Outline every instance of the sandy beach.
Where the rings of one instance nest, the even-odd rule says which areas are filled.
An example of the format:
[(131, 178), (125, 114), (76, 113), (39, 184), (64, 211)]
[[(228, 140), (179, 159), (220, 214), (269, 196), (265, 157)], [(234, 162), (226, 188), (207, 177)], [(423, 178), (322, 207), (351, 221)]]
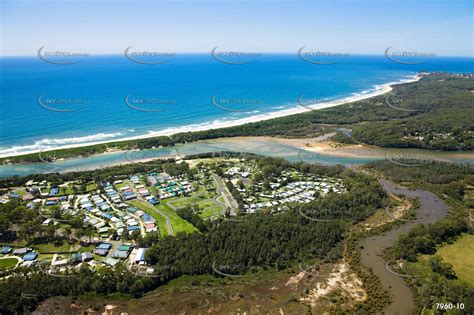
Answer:
[(328, 155), (340, 157), (376, 158), (381, 158), (385, 155), (386, 148), (382, 148), (363, 144), (343, 144), (319, 138), (299, 139), (294, 139), (272, 138), (268, 139), (269, 141), (273, 141), (277, 143), (293, 146), (304, 150), (324, 155)]
[(61, 149), (75, 148), (107, 143), (143, 139), (159, 136), (171, 136), (178, 133), (187, 132), (195, 132), (230, 127), (267, 120), (302, 113), (313, 110), (319, 110), (342, 105), (385, 94), (393, 90), (393, 85), (403, 84), (418, 81), (423, 76), (419, 74), (410, 78), (377, 86), (376, 85), (375, 90), (369, 93), (363, 93), (349, 97), (344, 98), (330, 102), (319, 103), (304, 105), (304, 107), (300, 105), (291, 108), (269, 113), (259, 114), (244, 118), (230, 121), (217, 121), (209, 123), (198, 124), (165, 129), (157, 131), (149, 131), (148, 133), (136, 136), (117, 139), (111, 138), (106, 140), (94, 141), (88, 141), (94, 137), (89, 135), (86, 143), (77, 143), (65, 145), (60, 145), (52, 147), (45, 146), (40, 148), (34, 145), (28, 146), (31, 148), (24, 150), (19, 150), (19, 148), (15, 147), (0, 153), (0, 158), (11, 157), (40, 152), (44, 152)]
[(231, 143), (237, 146), (244, 146), (250, 148), (256, 148), (265, 143), (270, 143), (292, 147), (296, 149), (317, 153), (317, 154), (340, 157), (371, 158), (383, 158), (387, 149), (363, 144), (348, 145), (335, 142), (328, 139), (335, 134), (333, 132), (319, 137), (309, 138), (283, 138), (267, 136), (234, 137), (228, 138), (221, 138), (201, 141), (218, 146), (223, 143), (227, 144)]

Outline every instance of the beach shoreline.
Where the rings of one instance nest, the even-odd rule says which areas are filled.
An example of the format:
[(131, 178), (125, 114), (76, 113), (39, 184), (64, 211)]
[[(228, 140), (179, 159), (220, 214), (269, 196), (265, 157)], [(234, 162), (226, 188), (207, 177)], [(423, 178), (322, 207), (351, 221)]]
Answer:
[[(185, 126), (168, 128), (157, 131), (150, 131), (145, 134), (117, 139), (113, 139), (94, 141), (85, 143), (81, 143), (62, 145), (55, 147), (38, 148), (22, 151), (16, 151), (19, 147), (14, 147), (3, 150), (7, 153), (0, 153), (0, 158), (4, 159), (42, 152), (85, 147), (102, 144), (117, 142), (146, 139), (161, 136), (172, 136), (179, 133), (204, 131), (231, 127), (289, 116), (302, 113), (313, 110), (318, 110), (347, 104), (367, 99), (385, 94), (393, 90), (393, 86), (403, 84), (415, 82), (419, 80), (423, 77), (423, 73), (418, 73), (409, 78), (374, 86), (374, 91), (367, 93), (361, 93), (329, 102), (309, 104), (304, 106), (298, 105), (296, 107), (281, 110), (224, 122), (216, 122), (209, 124), (204, 123)], [(93, 136), (88, 136), (84, 138), (89, 138)], [(35, 147), (35, 145), (30, 145), (30, 147)]]

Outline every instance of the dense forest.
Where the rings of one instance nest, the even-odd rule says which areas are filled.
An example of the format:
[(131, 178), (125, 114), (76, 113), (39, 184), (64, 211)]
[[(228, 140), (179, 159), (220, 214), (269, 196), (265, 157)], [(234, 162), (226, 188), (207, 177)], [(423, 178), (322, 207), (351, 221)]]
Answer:
[(312, 137), (335, 131), (342, 126), (353, 128), (353, 141), (349, 141), (346, 137), (337, 137), (333, 139), (348, 143), (356, 141), (386, 147), (403, 147), (439, 150), (474, 150), (474, 144), (474, 92), (474, 79), (457, 77), (446, 74), (426, 74), (417, 82), (395, 85), (393, 91), (387, 94), (339, 106), (328, 108), (323, 111), (313, 111), (232, 127), (176, 134), (171, 137), (163, 136), (145, 139), (115, 142), (84, 147), (42, 152), (41, 157), (37, 154), (32, 154), (0, 159), (1, 163), (16, 162), (38, 162), (77, 156), (86, 156), (104, 152), (112, 148), (119, 149), (144, 149), (177, 144), (187, 142), (225, 137), (246, 136), (273, 136), (297, 138)]
[(386, 96), (384, 102), (388, 105), (402, 109), (405, 114), (398, 117), (390, 117), (373, 121), (369, 124), (363, 123), (356, 125), (353, 130), (353, 138), (365, 143), (384, 147), (417, 148), (436, 150), (474, 150), (474, 79), (463, 79), (436, 75), (425, 77), (417, 83), (398, 85), (390, 95)]
[[(470, 164), (451, 163), (434, 161), (425, 161), (422, 165), (415, 167), (408, 167), (396, 164), (386, 160), (369, 163), (366, 167), (370, 169), (373, 169), (384, 174), (384, 175), (397, 182), (411, 182), (418, 183), (441, 184), (456, 184), (456, 182), (474, 175), (474, 165)], [(404, 163), (399, 164), (409, 164), (409, 159)]]
[(452, 242), (462, 233), (468, 232), (468, 226), (464, 220), (448, 218), (429, 226), (421, 225), (417, 225), (406, 234), (401, 235), (396, 244), (392, 249), (392, 257), (397, 259), (400, 258), (410, 261), (417, 261), (417, 254), (432, 254), (436, 252), (436, 246), (448, 242)]

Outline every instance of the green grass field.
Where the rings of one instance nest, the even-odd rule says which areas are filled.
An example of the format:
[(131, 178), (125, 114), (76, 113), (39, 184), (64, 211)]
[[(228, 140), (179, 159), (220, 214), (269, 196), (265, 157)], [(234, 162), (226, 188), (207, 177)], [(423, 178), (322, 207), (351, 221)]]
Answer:
[(182, 232), (189, 233), (196, 232), (197, 230), (192, 224), (187, 221), (183, 219), (172, 210), (166, 203), (166, 201), (162, 201), (160, 204), (153, 206), (156, 208), (160, 210), (168, 216), (169, 218), (175, 234)]
[(2, 270), (9, 269), (15, 267), (18, 261), (18, 259), (16, 258), (0, 258), (0, 270)]
[(221, 203), (224, 204), (225, 203), (224, 198), (222, 195), (220, 196), (216, 199), (216, 200)]
[(88, 192), (94, 190), (98, 189), (97, 188), (97, 184), (95, 183), (88, 183), (86, 187), (86, 189)]
[(130, 187), (126, 181), (122, 182), (124, 183), (116, 184), (114, 185), (117, 190), (118, 190), (126, 186), (129, 186)]
[(448, 245), (442, 247), (437, 250), (437, 254), (441, 256), (445, 262), (452, 264), (455, 272), (459, 279), (460, 280), (469, 284), (474, 287), (474, 259), (472, 259), (472, 255), (474, 252), (474, 236), (467, 234), (457, 240), (455, 243)]
[(66, 186), (68, 187), (61, 187), (60, 191), (60, 195), (69, 195), (74, 194), (74, 191), (71, 186)]
[(184, 197), (180, 197), (174, 198), (167, 200), (167, 203), (172, 204), (173, 206), (177, 208), (181, 208), (186, 206), (194, 204), (202, 200), (199, 196), (193, 195), (195, 196)]
[(52, 252), (56, 253), (72, 251), (72, 246), (68, 244), (64, 244), (60, 246), (54, 246), (56, 245), (49, 243), (45, 243), (47, 244), (42, 244), (36, 245), (33, 247), (41, 253)]
[(143, 204), (137, 201), (130, 201), (129, 204), (130, 204), (145, 212), (149, 214), (156, 220), (160, 234), (163, 237), (169, 235), (164, 217), (163, 217), (156, 212), (151, 210), (143, 205)]
[(222, 208), (218, 205), (215, 203), (213, 199), (205, 199), (207, 200), (203, 200), (197, 204), (200, 210), (201, 208), (201, 212), (199, 215), (201, 218), (206, 219), (216, 217), (222, 214)]
[(216, 195), (212, 192), (208, 192), (203, 189), (198, 192), (194, 192), (191, 196), (181, 197), (177, 197), (166, 200), (165, 204), (169, 206), (171, 205), (177, 208), (182, 208), (188, 206), (194, 205), (198, 207), (202, 212), (198, 215), (204, 219), (215, 217), (222, 213), (222, 210), (220, 206), (216, 205), (212, 198)]

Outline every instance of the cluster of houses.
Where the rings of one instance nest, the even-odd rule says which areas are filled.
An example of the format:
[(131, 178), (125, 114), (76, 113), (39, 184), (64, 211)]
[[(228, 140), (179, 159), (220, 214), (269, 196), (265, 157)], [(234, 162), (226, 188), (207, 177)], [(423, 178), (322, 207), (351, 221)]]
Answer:
[(21, 262), (20, 265), (23, 266), (29, 266), (33, 263), (35, 262), (38, 257), (38, 253), (32, 249), (27, 247), (13, 249), (11, 246), (3, 246), (1, 250), (0, 251), (1, 254), (7, 256), (13, 256), (21, 258)]
[(159, 203), (159, 201), (156, 197), (152, 195), (150, 191), (140, 180), (139, 175), (134, 175), (129, 178), (133, 184), (136, 191), (135, 193), (131, 186), (126, 185), (122, 185), (124, 184), (123, 180), (118, 180), (114, 181), (114, 185), (120, 190), (122, 197), (125, 201), (129, 201), (137, 198), (137, 193), (141, 197), (145, 198), (150, 204), (154, 205)]
[(127, 259), (132, 249), (132, 248), (131, 244), (123, 244), (119, 246), (118, 247), (114, 252), (113, 251), (112, 257), (116, 259)]
[[(91, 252), (81, 252), (83, 253), (63, 254), (54, 254), (51, 261), (51, 266), (55, 269), (65, 267), (71, 265), (76, 265), (82, 263), (89, 263), (89, 261), (92, 266), (93, 265), (94, 257)], [(64, 270), (59, 270), (62, 271), (66, 271)]]
[(121, 203), (117, 205), (109, 205), (106, 212), (100, 210), (96, 207), (92, 209), (85, 208), (87, 212), (84, 221), (92, 225), (97, 229), (99, 234), (110, 234), (109, 231), (112, 227), (116, 232), (120, 237), (124, 233), (131, 234), (136, 231), (141, 232), (143, 228), (143, 232), (151, 232), (157, 230), (155, 219), (146, 213), (136, 208), (125, 203)]
[[(117, 180), (112, 183), (102, 182), (101, 185), (103, 192), (100, 190), (93, 191), (96, 193), (77, 195), (60, 195), (61, 191), (59, 187), (49, 187), (46, 181), (40, 182), (32, 181), (26, 182), (27, 189), (34, 190), (41, 195), (42, 198), (37, 198), (28, 203), (27, 207), (34, 208), (40, 208), (40, 211), (46, 214), (49, 206), (59, 206), (63, 215), (68, 214), (73, 216), (80, 215), (84, 222), (94, 227), (101, 238), (106, 239), (110, 237), (114, 230), (119, 237), (125, 233), (131, 234), (136, 231), (142, 233), (157, 231), (157, 225), (155, 219), (148, 214), (131, 206), (126, 202), (136, 199), (138, 195), (146, 199), (150, 204), (154, 205), (159, 203), (158, 197), (152, 195), (150, 191), (141, 181), (139, 175), (133, 175), (128, 178), (134, 185), (125, 183), (123, 180)], [(187, 190), (191, 187), (172, 182), (173, 178), (165, 174), (161, 174), (170, 180), (169, 187), (179, 187), (178, 191)], [(44, 220), (43, 225), (57, 224), (62, 220), (54, 219), (50, 213)]]
[(71, 268), (76, 269), (80, 268), (84, 263), (94, 268), (98, 262), (94, 259), (94, 255), (103, 257), (101, 263), (114, 267), (123, 261), (128, 261), (128, 268), (130, 269), (135, 266), (140, 267), (146, 267), (145, 254), (146, 248), (134, 248), (131, 243), (117, 245), (115, 249), (111, 243), (103, 242), (96, 246), (93, 252), (78, 252), (70, 254), (54, 254), (51, 260), (39, 260), (38, 253), (28, 247), (14, 249), (9, 246), (3, 246), (0, 250), (0, 254), (5, 257), (14, 257), (19, 258), (19, 265), (29, 267), (35, 264), (40, 264), (42, 269), (46, 272), (51, 273), (59, 273), (68, 271)]
[(340, 179), (323, 176), (306, 175), (294, 170), (283, 171), (277, 178), (272, 179), (268, 187), (264, 188), (263, 182), (259, 182), (250, 189), (245, 185), (239, 188), (237, 184), (239, 178), (246, 178), (249, 172), (240, 172), (241, 168), (233, 166), (224, 173), (232, 177), (231, 181), (242, 196), (245, 203), (244, 208), (247, 213), (252, 213), (259, 209), (271, 207), (277, 207), (282, 204), (296, 202), (308, 203), (316, 199), (318, 194), (323, 196), (330, 192), (337, 193), (341, 193), (345, 191), (345, 187)]
[(136, 249), (130, 243), (118, 245), (116, 249), (112, 253), (113, 245), (109, 243), (101, 243), (94, 249), (94, 254), (106, 257), (103, 262), (107, 265), (114, 267), (122, 261), (129, 259), (130, 264), (134, 264), (138, 261), (143, 264), (145, 263), (144, 248), (140, 248)]
[[(109, 183), (104, 184), (104, 189), (107, 195), (111, 197), (115, 204), (116, 203), (120, 203), (123, 201), (129, 201), (137, 198), (136, 194), (133, 191), (130, 187), (125, 185), (121, 186), (124, 182), (122, 180), (118, 180), (114, 181), (113, 186)], [(114, 185), (120, 191), (118, 192), (114, 189)]]
[(96, 255), (101, 256), (107, 256), (109, 252), (109, 251), (112, 247), (112, 244), (108, 243), (101, 243), (94, 249), (93, 253)]
[[(164, 173), (151, 173), (130, 176), (110, 182), (101, 182), (99, 187), (95, 186), (86, 193), (76, 194), (77, 189), (68, 187), (72, 182), (55, 187), (46, 182), (29, 181), (26, 185), (26, 189), (39, 197), (28, 202), (28, 206), (33, 209), (37, 209), (45, 215), (44, 225), (54, 224), (59, 225), (63, 224), (61, 219), (53, 217), (53, 210), (60, 209), (62, 216), (66, 214), (80, 217), (88, 225), (94, 227), (102, 241), (90, 252), (82, 252), (55, 254), (48, 261), (48, 272), (65, 271), (69, 268), (75, 268), (84, 263), (94, 267), (97, 261), (114, 266), (122, 260), (128, 260), (133, 266), (145, 266), (145, 248), (133, 248), (132, 244), (113, 245), (112, 236), (126, 233), (131, 234), (137, 231), (142, 235), (147, 232), (157, 231), (157, 223), (153, 216), (132, 205), (131, 201), (135, 199), (145, 200), (152, 205), (159, 204), (159, 198), (168, 198), (192, 192), (191, 184), (184, 177), (174, 177)], [(8, 245), (0, 249), (3, 255), (12, 255), (19, 258), (20, 263), (44, 262), (38, 257), (39, 253), (29, 248), (14, 249)], [(93, 258), (98, 256), (103, 257), (99, 260)], [(98, 239), (94, 237), (96, 243)]]
[(233, 166), (235, 167), (232, 167), (225, 172), (225, 174), (232, 176), (239, 176), (243, 178), (248, 178), (250, 174), (248, 171), (241, 171), (241, 168), (239, 167)]
[(148, 173), (147, 176), (147, 181), (152, 185), (156, 187), (157, 192), (160, 199), (165, 199), (189, 193), (193, 191), (191, 184), (183, 177), (176, 177), (176, 178), (165, 173)]
[[(156, 221), (152, 216), (137, 208), (132, 206), (131, 206), (127, 208), (127, 212), (134, 215), (135, 217), (139, 217), (141, 220), (143, 224), (143, 226), (146, 232), (152, 232), (157, 231), (156, 222)], [(131, 225), (132, 226), (137, 226), (139, 222), (133, 221), (131, 217), (128, 221), (127, 219), (127, 226), (128, 224), (130, 230)]]

